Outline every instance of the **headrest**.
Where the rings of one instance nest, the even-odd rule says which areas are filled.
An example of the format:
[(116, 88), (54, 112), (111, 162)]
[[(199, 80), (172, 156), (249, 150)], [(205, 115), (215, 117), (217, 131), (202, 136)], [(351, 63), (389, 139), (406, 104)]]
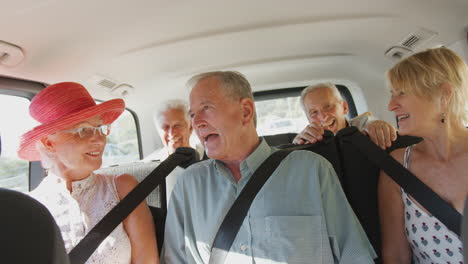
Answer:
[(66, 253), (61, 233), (52, 216), (46, 208), (39, 202), (29, 196), (22, 193), (6, 189), (0, 188), (0, 210), (2, 213), (0, 220), (1, 234), (2, 238), (0, 244), (2, 263), (39, 263), (62, 264), (69, 264), (68, 256)]

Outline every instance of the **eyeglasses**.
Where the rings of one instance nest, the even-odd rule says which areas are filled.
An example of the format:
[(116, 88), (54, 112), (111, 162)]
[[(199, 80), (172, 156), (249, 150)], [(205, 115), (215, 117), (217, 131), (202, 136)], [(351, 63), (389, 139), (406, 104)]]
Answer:
[(102, 136), (107, 136), (110, 134), (110, 130), (111, 126), (106, 124), (107, 125), (103, 125), (95, 127), (83, 127), (72, 129), (59, 131), (56, 133), (73, 133), (74, 135), (78, 134), (81, 138), (88, 138), (93, 136), (97, 133)]

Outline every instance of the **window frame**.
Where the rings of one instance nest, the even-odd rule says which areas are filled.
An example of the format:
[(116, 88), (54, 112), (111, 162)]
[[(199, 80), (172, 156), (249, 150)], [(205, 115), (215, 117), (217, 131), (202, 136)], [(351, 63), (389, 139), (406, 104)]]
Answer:
[(140, 124), (138, 116), (135, 111), (131, 109), (126, 107), (125, 110), (128, 110), (131, 114), (133, 117), (135, 123), (137, 135), (137, 139), (139, 151), (139, 158), (140, 160), (143, 159), (142, 141), (141, 136), (141, 131)]
[[(139, 120), (138, 116), (135, 111), (127, 107), (126, 106), (124, 112), (127, 111), (131, 114), (135, 123), (137, 135), (138, 149), (139, 147), (138, 153), (139, 151), (139, 160), (143, 159), (142, 141), (141, 136), (141, 129)], [(92, 98), (97, 102), (101, 103), (105, 102), (104, 100), (96, 99)], [(119, 164), (114, 164), (117, 165)]]
[[(25, 98), (30, 101), (36, 94), (47, 86), (46, 84), (38, 82), (26, 80), (12, 78), (0, 75), (0, 94), (12, 96), (16, 96)], [(28, 190), (31, 191), (41, 182), (44, 177), (44, 171), (39, 161), (29, 162), (29, 172), (28, 179), (29, 183)], [(14, 88), (12, 89), (6, 89), (9, 88)]]

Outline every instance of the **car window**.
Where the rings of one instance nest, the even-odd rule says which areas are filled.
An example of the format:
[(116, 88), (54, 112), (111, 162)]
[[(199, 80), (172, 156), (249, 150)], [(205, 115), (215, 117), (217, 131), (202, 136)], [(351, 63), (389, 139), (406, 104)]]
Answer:
[(123, 113), (111, 126), (111, 131), (107, 139), (107, 144), (103, 156), (103, 163), (102, 167), (107, 167), (112, 165), (126, 163), (139, 160), (141, 158), (138, 134), (137, 120), (132, 112), (126, 109)]
[(270, 135), (286, 133), (296, 133), (303, 129), (307, 124), (307, 120), (300, 105), (299, 96), (290, 97), (259, 101), (256, 102), (257, 116), (257, 130), (260, 136), (265, 135)]
[(19, 134), (20, 136), (38, 123), (30, 117), (28, 108), (30, 103), (29, 99), (17, 96), (0, 94), (0, 132), (2, 139), (2, 152), (0, 158), (0, 187), (25, 192), (29, 191), (29, 175), (30, 163), (19, 158), (16, 152), (19, 145)]

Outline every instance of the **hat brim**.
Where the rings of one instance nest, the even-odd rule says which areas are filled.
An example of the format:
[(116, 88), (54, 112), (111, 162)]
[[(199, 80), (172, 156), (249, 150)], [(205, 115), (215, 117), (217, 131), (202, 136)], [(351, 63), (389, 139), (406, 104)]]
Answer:
[(20, 146), (18, 150), (18, 156), (23, 159), (31, 161), (37, 161), (41, 159), (36, 148), (36, 142), (46, 136), (50, 135), (93, 117), (98, 115), (102, 115), (102, 120), (103, 124), (111, 124), (120, 116), (125, 109), (125, 102), (121, 99), (113, 99), (94, 106), (86, 108), (82, 110), (52, 122), (37, 126), (23, 135), (20, 140)]

